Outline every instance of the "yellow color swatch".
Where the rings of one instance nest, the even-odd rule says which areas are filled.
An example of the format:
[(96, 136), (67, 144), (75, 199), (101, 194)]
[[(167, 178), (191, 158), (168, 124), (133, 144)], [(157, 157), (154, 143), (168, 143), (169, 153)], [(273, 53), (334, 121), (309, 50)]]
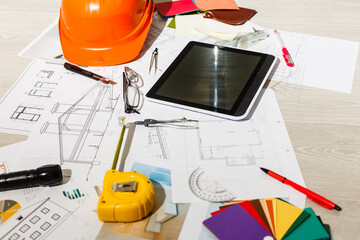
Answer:
[(274, 234), (273, 234), (276, 238), (276, 231), (277, 227), (276, 223), (277, 225), (276, 219), (277, 221), (276, 212), (277, 212), (276, 199), (272, 199), (273, 209), (273, 216), (274, 220), (273, 218), (274, 226)]
[(287, 231), (304, 210), (302, 209), (301, 209), (284, 201), (277, 199), (275, 199), (276, 203), (276, 222), (275, 227), (276, 239), (280, 240), (284, 236)]

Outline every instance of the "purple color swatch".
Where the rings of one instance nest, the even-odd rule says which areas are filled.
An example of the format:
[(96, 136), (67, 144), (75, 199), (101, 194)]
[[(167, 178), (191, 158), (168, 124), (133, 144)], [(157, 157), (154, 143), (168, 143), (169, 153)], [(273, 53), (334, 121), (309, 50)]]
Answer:
[(274, 237), (257, 221), (242, 207), (238, 204), (236, 204), (203, 221), (203, 223), (215, 236), (221, 240), (230, 240), (234, 239), (239, 240), (243, 239), (250, 240), (264, 240), (265, 237), (268, 237), (265, 239), (274, 239)]

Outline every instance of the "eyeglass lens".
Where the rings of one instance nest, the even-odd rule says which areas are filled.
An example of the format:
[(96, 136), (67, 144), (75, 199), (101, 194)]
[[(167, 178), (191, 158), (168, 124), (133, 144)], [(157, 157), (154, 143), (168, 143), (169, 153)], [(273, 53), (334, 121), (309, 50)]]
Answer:
[(125, 66), (125, 70), (123, 75), (124, 79), (123, 83), (124, 85), (124, 94), (125, 112), (127, 113), (131, 113), (136, 112), (134, 113), (139, 113), (137, 109), (139, 107), (140, 99), (140, 94), (139, 87), (137, 84), (139, 81), (139, 75), (133, 70)]

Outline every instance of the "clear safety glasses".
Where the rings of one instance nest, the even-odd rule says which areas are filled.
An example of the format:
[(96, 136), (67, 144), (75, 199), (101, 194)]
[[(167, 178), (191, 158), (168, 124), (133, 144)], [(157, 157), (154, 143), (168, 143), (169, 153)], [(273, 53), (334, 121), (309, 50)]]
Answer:
[(144, 83), (142, 77), (137, 73), (129, 67), (125, 67), (124, 69), (123, 76), (123, 93), (124, 103), (125, 113), (138, 113), (142, 106), (143, 102), (143, 93), (138, 89), (142, 87)]

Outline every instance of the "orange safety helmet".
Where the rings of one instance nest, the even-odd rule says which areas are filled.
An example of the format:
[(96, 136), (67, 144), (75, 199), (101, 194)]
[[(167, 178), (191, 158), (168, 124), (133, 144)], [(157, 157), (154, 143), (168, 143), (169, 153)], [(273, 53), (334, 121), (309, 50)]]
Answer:
[(60, 11), (59, 26), (59, 32), (61, 44), (64, 56), (66, 60), (77, 65), (90, 66), (107, 66), (120, 64), (131, 61), (138, 56), (147, 36), (152, 20), (154, 12), (154, 0), (62, 0)]

